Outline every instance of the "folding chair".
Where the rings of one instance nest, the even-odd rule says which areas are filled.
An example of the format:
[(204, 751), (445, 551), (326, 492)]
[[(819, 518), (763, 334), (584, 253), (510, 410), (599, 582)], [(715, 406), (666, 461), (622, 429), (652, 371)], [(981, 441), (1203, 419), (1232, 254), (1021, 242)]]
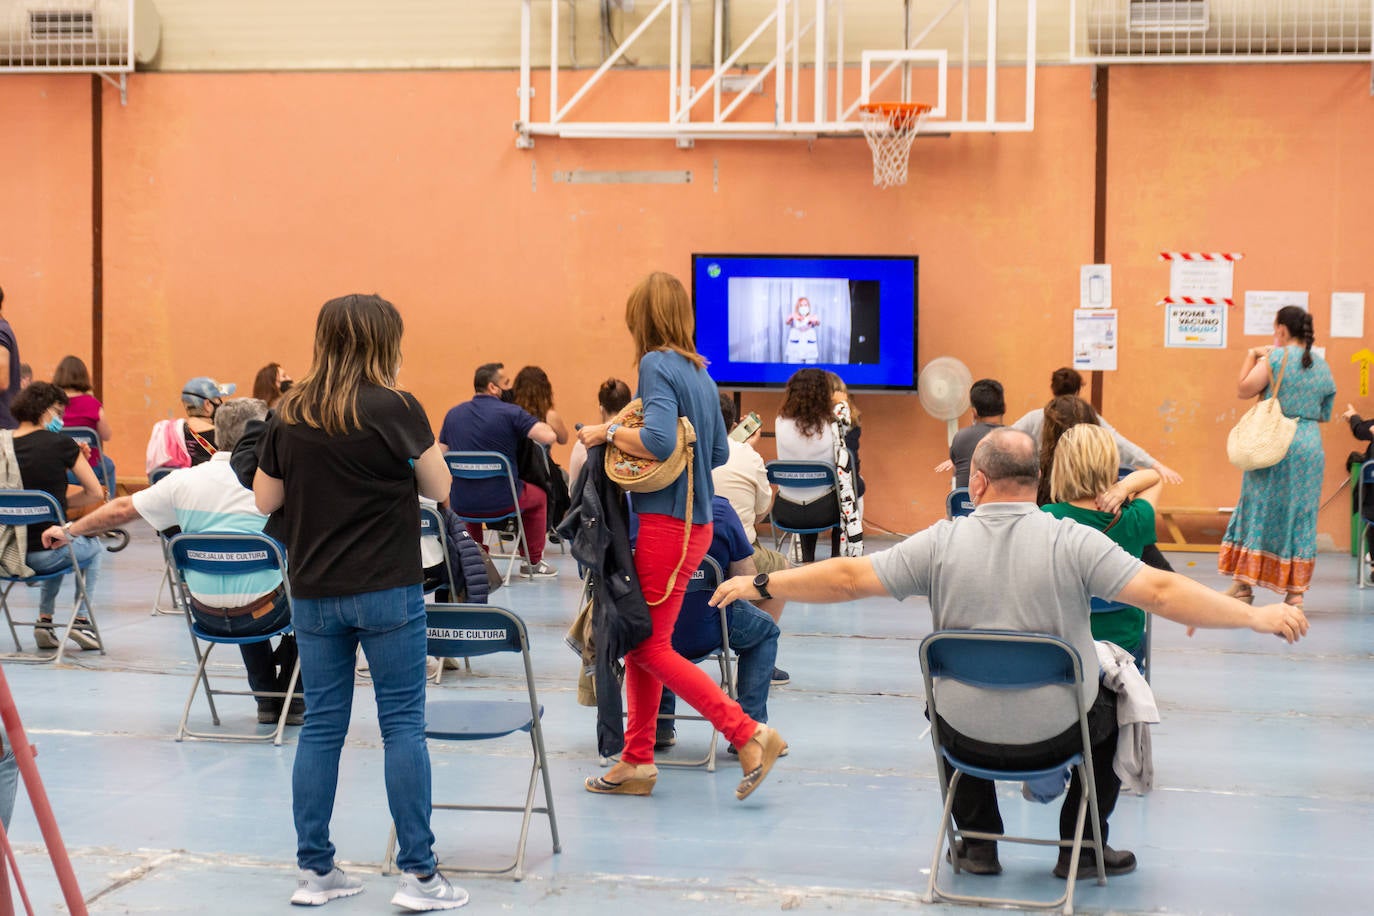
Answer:
[[(443, 552), (443, 561), (444, 581), (437, 585), (425, 587), (425, 594), (432, 594), (442, 587), (447, 587), (450, 602), (457, 593), (456, 582), (453, 574), (449, 553), (446, 527), (439, 511), (425, 504), (420, 505), (420, 537), (437, 537)], [(433, 679), (434, 684), (441, 683), (444, 666), (441, 664)], [(470, 659), (464, 658), (465, 671), (472, 672)]]
[(1124, 466), (1119, 466), (1118, 471), (1118, 481), (1122, 480), (1134, 472), (1135, 468)]
[[(69, 567), (52, 573), (24, 577), (0, 576), (5, 588), (0, 593), (0, 607), (6, 618), (17, 652), (22, 652), (22, 645), (17, 634), (16, 624), (37, 625), (39, 621), (14, 621), (7, 599), (16, 584), (25, 584), (60, 578), (70, 574), (74, 580), (73, 614), (58, 639), (58, 646), (54, 654), (41, 660), (60, 663), (73, 627), (78, 617), (84, 616), (89, 622), (100, 645), (99, 654), (106, 654), (104, 645), (85, 585), (84, 569), (91, 561), (79, 565), (74, 547), (70, 541), (66, 546), (70, 556)], [(0, 526), (17, 526), (38, 525), (42, 527), (66, 524), (60, 505), (50, 493), (38, 490), (0, 490)], [(15, 532), (22, 537), (25, 533)], [(80, 613), (84, 606), (85, 614)]]
[[(64, 427), (59, 431), (80, 444), (84, 443), (88, 448), (99, 451), (102, 443), (98, 431), (91, 428), (78, 426)], [(125, 548), (130, 540), (127, 530), (116, 528), (99, 535), (109, 552), (117, 552)], [(106, 465), (93, 468), (105, 492), (106, 503), (115, 497), (116, 481), (112, 473), (107, 472)], [(68, 471), (69, 481), (75, 482), (75, 476)]]
[(834, 466), (823, 461), (785, 460), (776, 460), (765, 463), (769, 484), (796, 488), (831, 487), (833, 492), (817, 498), (833, 502), (835, 509), (835, 521), (822, 527), (810, 528), (799, 528), (782, 525), (776, 519), (777, 498), (770, 510), (770, 525), (773, 531), (775, 549), (780, 550), (785, 537), (789, 535), (795, 537), (805, 534), (818, 534), (829, 531), (841, 525), (838, 489), (836, 485), (836, 474)]
[(519, 507), (519, 490), (517, 474), (509, 459), (503, 453), (460, 451), (446, 453), (445, 458), (455, 482), (503, 478), (507, 481), (511, 497), (510, 509), (487, 515), (466, 513), (459, 508), (460, 499), (453, 498), (451, 508), (464, 523), (485, 525), (488, 533), (497, 533), (497, 548), (501, 546), (502, 536), (499, 528), (492, 527), (504, 522), (514, 524), (516, 540), (514, 553), (490, 552), (491, 558), (509, 560), (503, 582), (509, 585), (517, 563), (523, 560), (526, 565), (533, 565), (529, 557), (528, 544)]
[[(997, 630), (940, 630), (924, 638), (919, 651), (941, 792), (944, 804), (924, 902), (933, 903), (937, 898), (955, 902), (1043, 909), (1061, 908), (1065, 916), (1070, 916), (1079, 861), (1084, 842), (1085, 815), (1092, 814), (1092, 838), (1088, 845), (1094, 851), (1099, 886), (1106, 883), (1087, 715), (1089, 707), (1082, 697), (1083, 667), (1077, 651), (1066, 641), (1054, 635)], [(1065, 685), (1063, 704), (1076, 710), (1083, 749), (1051, 767), (1034, 770), (992, 769), (974, 766), (959, 759), (943, 745), (934, 680), (946, 679), (991, 691), (1020, 691), (1051, 685)], [(952, 822), (952, 804), (961, 775), (996, 781), (1024, 781), (1053, 775), (1070, 767), (1077, 768), (1083, 786), (1073, 840), (1053, 840), (958, 830)], [(951, 851), (959, 838), (1021, 843), (1073, 849), (1064, 894), (1052, 901), (1023, 900), (958, 894), (940, 888), (937, 880), (946, 840)], [(999, 744), (996, 735), (969, 734), (970, 738)], [(942, 758), (955, 770), (947, 784)], [(958, 857), (952, 856), (954, 871), (959, 873)]]
[[(429, 700), (426, 705), (426, 737), (436, 740), (473, 741), (498, 739), (522, 730), (530, 734), (533, 759), (524, 805), (504, 805), (433, 803), (431, 809), (523, 813), (514, 861), (502, 869), (457, 869), (446, 866), (445, 872), (484, 875), (512, 875), (517, 881), (522, 879), (529, 826), (533, 813), (548, 815), (554, 854), (561, 852), (541, 722), (543, 710), (536, 696), (527, 632), (523, 621), (513, 612), (493, 605), (435, 604), (427, 610), (428, 654), (439, 657), (463, 657), (502, 653), (518, 653), (522, 657), (528, 701), (482, 700)], [(393, 824), (384, 858), (383, 874), (395, 871), (396, 833)], [(542, 775), (546, 806), (535, 807), (537, 788)]]
[[(719, 609), (721, 648), (693, 662), (714, 661), (719, 665), (721, 686), (732, 699), (738, 699), (736, 674), (739, 657), (732, 651), (729, 641), (729, 622), (726, 608)], [(705, 556), (701, 565), (693, 574), (687, 586), (688, 593), (713, 593), (724, 579), (723, 573), (716, 561), (709, 556)], [(656, 760), (659, 767), (705, 767), (708, 772), (715, 772), (717, 759), (718, 733), (713, 724), (711, 731), (709, 748), (705, 756), (698, 760), (686, 761)], [(697, 715), (674, 714), (671, 718), (675, 721), (707, 721), (704, 717)]]
[[(1151, 676), (1150, 660), (1153, 622), (1154, 615), (1145, 611), (1145, 628), (1135, 664), (1148, 684)], [(1110, 602), (1100, 598), (1092, 597), (1089, 611), (1094, 614), (1113, 612), (1126, 609), (1131, 606), (1118, 602)]]
[[(180, 742), (186, 738), (235, 741), (269, 741), (281, 746), (291, 699), (303, 696), (295, 690), (301, 672), (298, 658), (285, 691), (226, 690), (211, 687), (207, 670), (210, 655), (216, 645), (225, 644), (239, 646), (263, 642), (291, 632), (290, 623), (269, 632), (246, 637), (228, 637), (207, 633), (197, 624), (191, 612), (190, 590), (186, 582), (187, 572), (224, 576), (234, 576), (271, 571), (282, 573), (282, 587), (289, 606), (290, 594), (285, 574), (286, 564), (280, 545), (266, 535), (249, 533), (199, 534), (182, 533), (169, 538), (167, 549), (174, 573), (174, 589), (178, 591), (197, 661), (197, 669), (178, 728), (176, 740)], [(217, 728), (221, 723), (214, 701), (216, 695), (252, 696), (256, 698), (279, 698), (283, 700), (281, 714), (274, 730), (267, 733), (194, 732), (188, 728), (189, 715), (197, 693), (202, 687), (211, 713), (213, 723)]]
[(1369, 548), (1369, 534), (1372, 523), (1367, 520), (1364, 514), (1364, 495), (1366, 485), (1374, 486), (1374, 461), (1362, 463), (1358, 484), (1356, 514), (1359, 526), (1357, 550), (1357, 563), (1359, 588), (1363, 589), (1370, 585), (1374, 585), (1374, 572), (1366, 559)]
[[(167, 550), (167, 538), (158, 533), (164, 557), (164, 572), (157, 591), (151, 611), (151, 616), (168, 615), (180, 615), (184, 613), (180, 605), (178, 594), (172, 586), (173, 576), (171, 560)], [(166, 467), (159, 467), (148, 474), (149, 485), (154, 485), (177, 469)], [(172, 603), (170, 608), (162, 606), (162, 596), (165, 589)]]
[(946, 500), (946, 518), (951, 519), (970, 515), (974, 512), (975, 507), (968, 488), (955, 488), (948, 493)]

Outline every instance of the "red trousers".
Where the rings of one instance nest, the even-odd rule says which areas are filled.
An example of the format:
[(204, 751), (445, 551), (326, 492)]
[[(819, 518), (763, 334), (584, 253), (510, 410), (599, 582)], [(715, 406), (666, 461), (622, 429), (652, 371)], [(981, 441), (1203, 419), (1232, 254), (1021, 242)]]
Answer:
[[(667, 600), (650, 608), (653, 624), (652, 635), (625, 656), (628, 718), (622, 761), (636, 765), (650, 764), (654, 761), (653, 747), (661, 692), (665, 685), (708, 720), (737, 748), (748, 742), (758, 727), (708, 674), (672, 649), (671, 638), (691, 574), (699, 567), (712, 539), (712, 524), (693, 525), (687, 552)], [(653, 602), (664, 596), (669, 578), (682, 557), (683, 521), (663, 514), (641, 514), (635, 553), (635, 566), (645, 598)]]
[[(547, 528), (547, 493), (539, 487), (525, 482), (518, 506), (521, 513), (521, 519), (528, 545), (530, 565), (538, 565), (542, 559), (546, 544)], [(483, 525), (468, 523), (466, 527), (469, 534), (479, 545), (485, 545)]]

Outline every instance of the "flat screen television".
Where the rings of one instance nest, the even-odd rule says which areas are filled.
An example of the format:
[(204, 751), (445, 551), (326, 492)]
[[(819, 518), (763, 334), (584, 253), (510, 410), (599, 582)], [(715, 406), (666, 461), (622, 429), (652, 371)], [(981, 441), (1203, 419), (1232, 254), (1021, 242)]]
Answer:
[(878, 391), (915, 391), (917, 374), (918, 259), (914, 256), (850, 256), (694, 254), (692, 271), (697, 350), (710, 361), (710, 374), (721, 388), (781, 387), (796, 370), (810, 364), (837, 373), (851, 389)]

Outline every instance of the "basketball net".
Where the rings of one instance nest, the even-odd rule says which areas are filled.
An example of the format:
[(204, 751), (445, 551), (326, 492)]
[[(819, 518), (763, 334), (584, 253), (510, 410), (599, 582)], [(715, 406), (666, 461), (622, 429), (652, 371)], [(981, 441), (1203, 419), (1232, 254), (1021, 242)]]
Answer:
[(903, 185), (907, 182), (910, 148), (931, 106), (923, 103), (869, 103), (860, 106), (860, 119), (864, 135), (874, 156), (873, 181), (875, 186), (885, 188)]

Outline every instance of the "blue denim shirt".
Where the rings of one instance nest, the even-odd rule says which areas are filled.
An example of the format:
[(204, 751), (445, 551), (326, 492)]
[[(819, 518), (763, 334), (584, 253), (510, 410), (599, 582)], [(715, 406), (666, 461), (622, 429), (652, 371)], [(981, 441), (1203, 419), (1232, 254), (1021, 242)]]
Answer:
[[(645, 425), (640, 432), (643, 445), (659, 459), (669, 457), (676, 443), (677, 417), (686, 416), (695, 427), (697, 439), (694, 454), (692, 524), (703, 524), (712, 520), (711, 500), (714, 492), (711, 471), (728, 460), (727, 435), (719, 405), (718, 389), (706, 371), (698, 368), (681, 354), (668, 350), (649, 352), (640, 361), (638, 396), (643, 400)], [(686, 474), (672, 485), (658, 492), (634, 494), (634, 511), (641, 514), (664, 514), (686, 519)]]

